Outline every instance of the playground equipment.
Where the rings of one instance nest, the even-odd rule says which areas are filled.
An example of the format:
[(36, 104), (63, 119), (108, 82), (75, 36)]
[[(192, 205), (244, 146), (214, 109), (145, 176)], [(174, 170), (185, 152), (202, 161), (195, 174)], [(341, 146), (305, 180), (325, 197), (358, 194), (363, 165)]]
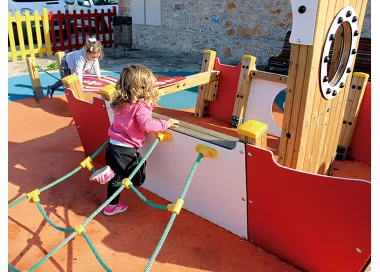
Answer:
[[(195, 172), (202, 158), (214, 158), (218, 155), (215, 149), (202, 145), (197, 145), (196, 150), (199, 154), (191, 170), (181, 193), (176, 202), (166, 206), (153, 203), (145, 198), (133, 185), (131, 180), (143, 164), (153, 151), (156, 146), (159, 142), (172, 140), (171, 134), (165, 133), (157, 133), (157, 138), (148, 151), (128, 178), (124, 179), (119, 189), (80, 225), (78, 225), (73, 228), (63, 228), (58, 226), (53, 222), (49, 218), (39, 203), (40, 201), (39, 195), (44, 191), (58, 184), (74, 174), (82, 168), (86, 168), (92, 172), (96, 171), (91, 161), (101, 152), (108, 143), (108, 140), (93, 154), (80, 163), (80, 165), (69, 173), (48, 185), (40, 189), (36, 189), (27, 194), (28, 195), (8, 205), (8, 209), (18, 204), (27, 199), (29, 199), (34, 202), (48, 223), (58, 230), (72, 233), (66, 239), (51, 251), (42, 259), (27, 271), (34, 271), (58, 250), (72, 239), (78, 234), (84, 237), (99, 262), (107, 272), (111, 270), (104, 262), (99, 255), (86, 232), (85, 231), (85, 226), (100, 212), (125, 188), (130, 189), (142, 200), (152, 207), (161, 210), (167, 210), (172, 213), (167, 226), (160, 240), (147, 265), (145, 271), (149, 271), (166, 238), (175, 219), (175, 218), (180, 212), (184, 204), (184, 199)], [(20, 271), (8, 263), (8, 268), (15, 272)]]
[[(367, 89), (368, 75), (360, 73), (351, 74), (355, 59), (354, 49), (357, 45), (367, 1), (333, 1), (318, 0), (299, 5), (299, 1), (293, 1), (293, 30), (290, 39), (292, 46), (290, 71), (288, 77), (259, 71), (255, 67), (255, 57), (245, 55), (237, 67), (221, 64), (214, 51), (206, 50), (203, 57), (202, 69), (200, 73), (180, 80), (168, 86), (159, 86), (163, 95), (199, 85), (196, 109), (192, 120), (202, 120), (205, 116), (237, 128), (232, 136), (180, 121), (179, 128), (171, 131), (173, 140), (168, 144), (158, 145), (153, 154), (148, 147), (156, 145), (156, 136), (149, 135), (141, 152), (152, 162), (147, 165), (149, 176), (142, 187), (174, 203), (178, 201), (177, 195), (182, 187), (192, 161), (193, 147), (201, 145), (211, 148), (217, 154), (213, 160), (205, 160), (198, 168), (192, 179), (192, 186), (188, 187), (186, 203), (178, 202), (184, 208), (248, 240), (301, 269), (309, 271), (362, 271), (371, 258), (371, 184), (364, 180), (327, 176), (340, 139), (347, 139), (351, 137), (357, 111), (361, 101), (366, 101), (361, 91)], [(114, 85), (106, 86), (99, 91), (101, 97), (94, 97), (92, 102), (83, 99), (83, 91), (76, 76), (72, 75), (63, 79), (67, 101), (86, 155), (94, 153), (108, 138), (107, 131), (113, 120), (113, 110), (108, 106), (114, 92)], [(279, 130), (269, 119), (270, 103), (286, 86), (286, 97), (283, 127)], [(266, 149), (269, 135), (281, 137), (277, 164), (272, 152)], [(334, 48), (331, 57), (326, 53), (331, 43), (331, 38), (342, 47)], [(148, 264), (152, 264), (167, 234), (167, 230)], [(167, 161), (176, 161), (177, 171), (173, 172), (167, 169)], [(321, 74), (316, 62), (325, 66), (331, 60), (329, 72), (324, 67)], [(96, 157), (98, 164), (104, 164), (104, 155)], [(360, 111), (368, 112), (368, 103), (363, 103)], [(169, 118), (155, 114), (157, 118)], [(364, 121), (359, 117), (357, 125)], [(170, 224), (175, 217), (174, 212)], [(334, 28), (338, 34), (333, 34)]]
[[(282, 167), (275, 161), (271, 152), (253, 144), (265, 146), (265, 134), (268, 126), (257, 121), (247, 120), (238, 129), (238, 138), (199, 127), (180, 121), (179, 128), (172, 131), (173, 141), (168, 145), (159, 146), (150, 156), (146, 171), (150, 174), (143, 187), (171, 202), (176, 201), (176, 192), (183, 186), (179, 181), (185, 178), (187, 166), (191, 160), (192, 147), (198, 144), (207, 145), (217, 150), (218, 156), (213, 160), (209, 160), (200, 166), (192, 181), (184, 208), (260, 246), (302, 269), (330, 271), (337, 269), (347, 271), (359, 271), (366, 263), (370, 255), (370, 183), (360, 180), (323, 176)], [(103, 140), (107, 139), (107, 130), (113, 119), (113, 111), (109, 109), (109, 101), (94, 96), (93, 103), (76, 98), (74, 90), (65, 87), (65, 93), (86, 154), (90, 154)], [(230, 74), (224, 73), (224, 69), (238, 69), (241, 65), (233, 67), (220, 64), (218, 94), (233, 97), (235, 92), (225, 93), (226, 77), (230, 83)], [(167, 171), (166, 161), (177, 161), (177, 172)], [(105, 96), (113, 92), (111, 85), (100, 91)], [(146, 139), (146, 146), (151, 145), (155, 139), (150, 134)], [(99, 156), (97, 162), (104, 163), (104, 157)], [(312, 256), (307, 251), (311, 246), (314, 251)], [(168, 118), (161, 115), (153, 114), (158, 118)], [(140, 151), (146, 154), (147, 146)], [(359, 200), (352, 203), (351, 198)], [(95, 121), (91, 116), (98, 116)], [(222, 104), (216, 106), (226, 108)], [(69, 80), (75, 80), (74, 75)], [(212, 108), (218, 113), (218, 108)], [(320, 231), (324, 235), (317, 235)]]

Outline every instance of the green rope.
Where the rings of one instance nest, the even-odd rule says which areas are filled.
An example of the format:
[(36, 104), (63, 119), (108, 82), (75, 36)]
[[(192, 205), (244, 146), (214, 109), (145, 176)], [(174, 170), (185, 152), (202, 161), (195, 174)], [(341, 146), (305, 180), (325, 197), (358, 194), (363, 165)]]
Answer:
[(27, 199), (29, 198), (26, 196), (23, 197), (17, 200), (12, 203), (8, 204), (8, 208), (10, 208), (18, 204)]
[(57, 246), (40, 260), (40, 261), (27, 271), (31, 272), (34, 271), (36, 269), (48, 259), (57, 251), (72, 239), (77, 235), (77, 233), (76, 231), (71, 234)]
[[(177, 214), (173, 212), (167, 225), (162, 236), (161, 236), (160, 240), (149, 261), (144, 271), (144, 272), (148, 272), (153, 264), (169, 232)], [(199, 154), (190, 172), (183, 189), (179, 198), (183, 200), (185, 196), (190, 185), (192, 179), (194, 175), (195, 171), (199, 164), (199, 163), (203, 156), (202, 154)]]
[(160, 240), (148, 263), (144, 271), (144, 272), (148, 272), (151, 268), (152, 265), (160, 250), (169, 232), (177, 214), (174, 212), (173, 212)]
[(13, 272), (21, 272), (18, 270), (10, 264), (8, 262), (8, 268)]
[(67, 174), (63, 176), (55, 181), (45, 186), (40, 189), (39, 188), (40, 193), (41, 193), (46, 190), (54, 186), (68, 178), (76, 173), (82, 169), (82, 166), (80, 165), (73, 170)]
[(65, 232), (73, 232), (76, 230), (73, 228), (64, 228), (60, 227), (53, 222), (51, 220), (45, 212), (42, 207), (40, 203), (38, 202), (36, 202), (37, 206), (41, 213), (48, 223), (58, 230)]
[[(75, 231), (70, 235), (56, 247), (45, 256), (36, 264), (28, 271), (32, 272), (37, 268), (49, 258), (64, 245), (74, 237), (78, 233)], [(124, 186), (120, 186), (120, 188), (102, 205), (92, 214), (86, 219), (82, 225), (84, 227), (108, 204), (126, 187)], [(160, 139), (156, 139), (156, 140), (148, 151), (147, 153), (136, 167), (135, 172), (134, 170), (128, 179), (132, 179), (135, 174), (136, 174), (138, 170), (142, 165), (158, 143)]]
[(203, 155), (200, 153), (197, 158), (190, 172), (184, 187), (179, 198), (183, 200), (184, 199), (191, 182), (192, 179), (199, 164), (201, 159), (202, 159)]
[(105, 263), (101, 258), (94, 246), (87, 234), (84, 232), (82, 232), (82, 234), (85, 239), (89, 245), (94, 254), (99, 262), (107, 272), (112, 272), (112, 271)]
[[(106, 201), (95, 211), (86, 219), (82, 225), (84, 227), (100, 212), (125, 188), (125, 186), (120, 186), (120, 188)], [(156, 139), (146, 154), (142, 159), (128, 178), (130, 181), (133, 177), (141, 167), (146, 160), (152, 152), (156, 146), (159, 142), (159, 139)]]
[(35, 67), (49, 75), (53, 77), (58, 80), (62, 80), (59, 78), (58, 78), (55, 76), (51, 74), (45, 70), (40, 67), (39, 65), (35, 65)]
[(97, 156), (98, 156), (101, 151), (108, 145), (109, 141), (109, 138), (92, 156), (89, 157), (92, 159), (93, 159)]
[[(45, 186), (40, 189), (39, 190), (40, 193), (54, 186), (71, 176), (77, 172), (82, 169), (82, 166), (80, 165), (69, 173), (65, 175), (53, 182)], [(109, 141), (109, 139), (91, 156), (91, 159), (93, 159), (108, 145)], [(12, 203), (8, 204), (8, 208), (10, 208), (29, 198), (26, 196), (25, 196), (21, 198)], [(93, 167), (92, 172), (94, 172), (97, 170), (94, 168)]]
[(162, 205), (156, 204), (147, 199), (144, 195), (142, 195), (131, 183), (130, 188), (141, 200), (142, 200), (147, 204), (152, 207), (161, 210), (167, 210), (167, 206), (166, 205)]

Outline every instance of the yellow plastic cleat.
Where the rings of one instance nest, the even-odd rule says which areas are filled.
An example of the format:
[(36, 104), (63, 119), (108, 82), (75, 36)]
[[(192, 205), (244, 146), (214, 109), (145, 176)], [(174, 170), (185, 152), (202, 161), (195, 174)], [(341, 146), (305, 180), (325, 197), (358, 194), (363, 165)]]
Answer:
[(199, 143), (196, 147), (196, 151), (201, 154), (202, 154), (205, 159), (207, 157), (214, 158), (217, 156), (217, 151), (213, 148), (200, 144)]
[(180, 212), (184, 204), (184, 200), (183, 200), (179, 198), (180, 199), (177, 199), (176, 203), (172, 203), (167, 205), (167, 207), (168, 211), (173, 212), (174, 212), (178, 215)]
[(264, 132), (268, 130), (268, 126), (265, 124), (261, 122), (254, 120), (249, 120), (245, 122), (238, 128), (238, 134), (249, 137), (255, 139), (256, 139), (261, 136)]
[(99, 91), (102, 98), (107, 100), (111, 102), (113, 98), (113, 96), (116, 90), (115, 84), (109, 84), (100, 89), (100, 91)]
[(256, 57), (251, 55), (243, 55), (243, 59), (250, 59), (254, 61), (256, 61)]
[(82, 235), (82, 232), (85, 232), (85, 230), (83, 226), (82, 225), (78, 225), (74, 227), (75, 231), (80, 235)]
[(355, 76), (360, 77), (369, 78), (369, 74), (361, 72), (356, 72), (352, 75)]
[(215, 53), (215, 56), (217, 52), (213, 50), (207, 50), (209, 49), (205, 50), (204, 49), (204, 53), (208, 53), (212, 54)]
[(36, 189), (32, 191), (27, 194), (28, 199), (33, 199), (31, 200), (35, 203), (40, 201), (39, 194), (40, 196), (40, 193), (38, 189)]
[(62, 82), (67, 85), (68, 85), (76, 81), (79, 81), (79, 77), (77, 75), (73, 74), (68, 76), (67, 76), (62, 79)]
[(166, 132), (160, 132), (156, 133), (157, 138), (161, 141), (160, 142), (164, 141), (168, 141), (168, 142), (172, 141), (173, 138), (171, 134)]
[(80, 163), (82, 167), (82, 168), (86, 168), (90, 171), (92, 171), (92, 170), (94, 167), (92, 163), (92, 161), (91, 157), (88, 157)]
[(130, 189), (130, 186), (133, 185), (131, 181), (127, 178), (125, 178), (122, 180), (122, 184), (127, 188), (125, 189)]

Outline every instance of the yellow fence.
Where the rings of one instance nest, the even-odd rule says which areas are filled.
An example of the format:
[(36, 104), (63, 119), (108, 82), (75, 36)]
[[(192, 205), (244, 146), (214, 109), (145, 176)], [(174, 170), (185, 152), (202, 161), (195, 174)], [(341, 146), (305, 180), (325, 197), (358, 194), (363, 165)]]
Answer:
[[(41, 17), (36, 10), (32, 16), (26, 11), (25, 16), (21, 16), (20, 12), (16, 12), (13, 18), (8, 11), (8, 32), (9, 40), (10, 52), (8, 52), (8, 57), (12, 57), (12, 61), (17, 61), (19, 55), (24, 61), (28, 55), (35, 58), (35, 54), (39, 54), (39, 57), (43, 57), (45, 52), (47, 56), (52, 56), (52, 50), (50, 38), (50, 32), (48, 14), (47, 9), (43, 8)], [(36, 49), (33, 39), (32, 22), (34, 22), (35, 33), (37, 42), (37, 46)], [(19, 50), (17, 50), (15, 41), (14, 24), (17, 32), (19, 46)], [(28, 49), (25, 48), (25, 42), (24, 38), (23, 27), (25, 27), (27, 36), (28, 45)], [(40, 29), (41, 20), (43, 25), (43, 33), (41, 33), (41, 27)], [(44, 37), (44, 45), (42, 42), (42, 37)]]

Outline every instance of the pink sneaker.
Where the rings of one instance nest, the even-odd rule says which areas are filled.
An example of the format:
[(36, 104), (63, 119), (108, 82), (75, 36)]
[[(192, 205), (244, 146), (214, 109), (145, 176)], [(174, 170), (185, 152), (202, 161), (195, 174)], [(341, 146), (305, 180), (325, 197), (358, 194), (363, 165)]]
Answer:
[(101, 184), (105, 184), (109, 182), (115, 175), (115, 174), (111, 168), (108, 165), (100, 169), (93, 173), (89, 179), (93, 182), (98, 182)]
[(126, 211), (128, 208), (128, 206), (126, 204), (120, 203), (116, 205), (107, 205), (104, 210), (104, 214), (109, 216)]

